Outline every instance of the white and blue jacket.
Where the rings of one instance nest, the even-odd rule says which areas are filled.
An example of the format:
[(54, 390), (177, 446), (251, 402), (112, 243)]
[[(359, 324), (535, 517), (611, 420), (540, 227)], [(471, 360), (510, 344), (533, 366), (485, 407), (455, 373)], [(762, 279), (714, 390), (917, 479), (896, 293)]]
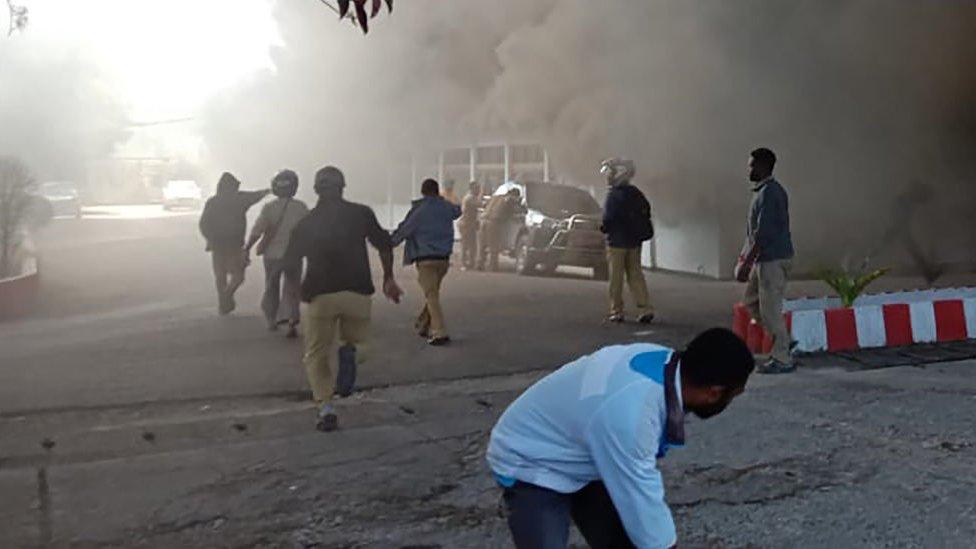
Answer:
[(493, 429), (487, 453), (487, 461), (496, 478), (505, 487), (520, 481), (564, 493), (574, 493), (593, 481), (603, 481), (632, 542), (639, 548), (672, 547), (677, 539), (671, 514), (665, 502), (662, 478), (655, 463), (670, 447), (683, 445), (684, 439), (679, 364), (673, 350), (658, 345), (641, 343), (607, 347), (566, 365), (534, 384), (509, 406)]

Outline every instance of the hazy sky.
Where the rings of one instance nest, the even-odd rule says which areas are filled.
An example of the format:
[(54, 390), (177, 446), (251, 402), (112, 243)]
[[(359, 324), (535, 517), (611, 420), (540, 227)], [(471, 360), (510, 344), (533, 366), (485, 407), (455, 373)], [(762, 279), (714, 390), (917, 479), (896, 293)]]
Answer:
[(239, 83), (258, 70), (272, 67), (268, 49), (279, 40), (270, 0), (83, 0), (20, 0), (30, 8), (30, 25), (26, 33), (13, 37), (0, 47), (27, 46), (45, 48), (64, 48), (88, 60), (100, 70), (114, 97), (121, 102), (132, 120), (141, 121), (193, 116), (206, 100), (222, 90)]

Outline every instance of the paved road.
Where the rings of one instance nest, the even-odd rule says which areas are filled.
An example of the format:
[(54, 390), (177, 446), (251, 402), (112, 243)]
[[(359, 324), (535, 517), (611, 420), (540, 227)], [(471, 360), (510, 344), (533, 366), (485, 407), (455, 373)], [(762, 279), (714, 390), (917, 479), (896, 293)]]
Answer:
[[(203, 253), (193, 215), (159, 216), (140, 210), (115, 218), (60, 219), (40, 236), (44, 288), (39, 311), (31, 318), (0, 324), (0, 410), (12, 411), (303, 391), (305, 386), (298, 343), (265, 332), (258, 309), (262, 270), (254, 264), (239, 299), (240, 311), (225, 319), (216, 316), (207, 255)], [(726, 305), (738, 291), (731, 285), (663, 275), (650, 276), (663, 320), (654, 326), (603, 326), (605, 283), (591, 281), (585, 271), (567, 272), (551, 278), (523, 278), (510, 273), (470, 273), (453, 270), (445, 283), (445, 308), (455, 344), (448, 348), (429, 348), (411, 332), (412, 320), (419, 306), (414, 271), (400, 271), (401, 283), (408, 295), (399, 307), (377, 297), (374, 303), (375, 337), (362, 377), (363, 385), (372, 386), (550, 368), (602, 344), (637, 338), (652, 338), (678, 343), (700, 326), (727, 321)]]
[[(36, 314), (0, 326), (0, 547), (508, 547), (504, 525), (495, 512), (497, 495), (482, 461), (488, 431), (505, 405), (543, 372), (602, 344), (644, 339), (680, 344), (703, 326), (728, 323), (728, 308), (741, 289), (735, 284), (655, 273), (648, 276), (662, 319), (650, 327), (601, 325), (605, 286), (572, 271), (553, 278), (522, 278), (514, 275), (452, 272), (446, 287), (446, 307), (456, 345), (430, 349), (410, 331), (418, 291), (404, 272), (405, 304), (375, 303), (376, 343), (361, 378), (368, 389), (338, 403), (343, 428), (329, 436), (313, 432), (297, 343), (265, 332), (256, 307), (260, 286), (255, 268), (240, 298), (241, 311), (226, 319), (215, 314), (207, 259), (195, 231), (195, 217), (145, 209), (107, 210), (89, 218), (59, 220), (42, 235), (44, 295)], [(976, 411), (976, 362), (849, 372), (827, 357), (792, 376), (753, 379), (747, 394), (720, 419), (689, 424), (689, 448), (669, 456), (663, 465), (683, 547), (971, 547), (976, 534), (973, 416)], [(797, 296), (818, 292), (817, 283), (796, 283), (790, 291)], [(879, 288), (913, 287), (919, 281), (890, 279)]]

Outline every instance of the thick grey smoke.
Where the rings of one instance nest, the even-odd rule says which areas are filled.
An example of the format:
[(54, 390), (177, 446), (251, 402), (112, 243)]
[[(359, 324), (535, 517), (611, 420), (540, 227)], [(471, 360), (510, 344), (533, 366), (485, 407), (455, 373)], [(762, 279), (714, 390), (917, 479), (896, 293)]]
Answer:
[(54, 45), (26, 33), (0, 39), (0, 153), (21, 158), (38, 180), (57, 179), (85, 182), (86, 164), (90, 159), (100, 158), (111, 152), (113, 145), (124, 139), (124, 113), (122, 107), (113, 99), (105, 82), (101, 80), (95, 66), (67, 45)]
[[(540, 139), (552, 150), (556, 171), (572, 182), (595, 184), (598, 159), (613, 154), (633, 157), (660, 222), (677, 226), (690, 219), (709, 219), (722, 234), (723, 254), (736, 252), (749, 193), (744, 174), (748, 151), (759, 144), (772, 147), (780, 155), (779, 176), (791, 191), (796, 238), (804, 267), (812, 268), (870, 254), (878, 264), (969, 263), (976, 235), (976, 154), (976, 77), (970, 67), (976, 56), (976, 4), (967, 1), (919, 2), (912, 0), (744, 0), (730, 3), (695, 0), (630, 0), (460, 1), (412, 0), (365, 38), (338, 26), (316, 6), (281, 2), (277, 12), (285, 46), (275, 54), (277, 68), (213, 106), (207, 138), (217, 164), (263, 178), (283, 164), (298, 167), (306, 176), (326, 161), (347, 165), (376, 197), (382, 195), (382, 171), (396, 154), (413, 149), (488, 139)], [(925, 202), (912, 199), (919, 187), (931, 189)]]

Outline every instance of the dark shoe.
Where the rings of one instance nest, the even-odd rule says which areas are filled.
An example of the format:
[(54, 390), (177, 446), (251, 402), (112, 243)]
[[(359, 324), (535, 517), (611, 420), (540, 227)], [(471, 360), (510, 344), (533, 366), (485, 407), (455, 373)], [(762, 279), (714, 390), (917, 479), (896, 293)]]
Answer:
[(337, 416), (333, 407), (331, 404), (323, 404), (319, 409), (317, 413), (316, 429), (323, 432), (330, 432), (337, 429)]
[(348, 397), (354, 390), (357, 372), (356, 357), (356, 350), (355, 346), (346, 345), (341, 347), (338, 352), (339, 358), (339, 366), (337, 378), (336, 391), (339, 396)]
[(223, 314), (228, 314), (236, 310), (236, 302), (233, 295), (226, 298), (226, 313)]
[(644, 313), (638, 317), (637, 322), (643, 324), (648, 324), (653, 321), (655, 317), (655, 313)]
[(436, 337), (432, 337), (427, 340), (428, 345), (435, 346), (442, 346), (446, 345), (450, 343), (450, 337), (446, 336), (440, 336)]
[(430, 339), (430, 335), (428, 330), (423, 330), (418, 332), (419, 337), (426, 339)]
[(761, 374), (785, 374), (794, 372), (797, 367), (793, 364), (787, 364), (771, 358), (769, 361), (761, 365), (757, 368), (757, 372)]
[(220, 295), (218, 299), (218, 314), (221, 316), (225, 316), (231, 312), (231, 308), (228, 300), (226, 296)]
[(611, 314), (611, 315), (607, 317), (607, 321), (613, 323), (622, 323), (626, 320), (623, 314)]
[(291, 324), (287, 332), (285, 337), (289, 339), (294, 339), (298, 337), (297, 325)]

